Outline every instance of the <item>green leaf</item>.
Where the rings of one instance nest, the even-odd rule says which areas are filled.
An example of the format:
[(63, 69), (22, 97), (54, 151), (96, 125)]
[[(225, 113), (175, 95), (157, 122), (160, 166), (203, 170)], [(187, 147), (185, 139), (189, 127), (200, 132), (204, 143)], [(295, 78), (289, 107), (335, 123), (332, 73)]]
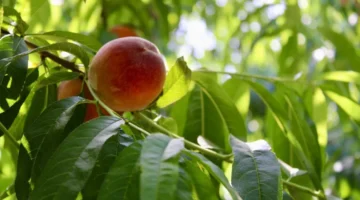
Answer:
[[(11, 77), (11, 84), (5, 83), (1, 80), (4, 74), (0, 74), (0, 86), (2, 86), (7, 89), (7, 93), (6, 97), (14, 100), (18, 98), (23, 88), (25, 83), (28, 65), (28, 56), (25, 56), (20, 59), (11, 61), (11, 62), (1, 60), (0, 63), (7, 62), (6, 65), (6, 72), (7, 76)], [(12, 44), (13, 54), (17, 55), (27, 51), (27, 47), (23, 38), (19, 37), (15, 35), (16, 36), (12, 36), (13, 43)], [(0, 67), (4, 65), (0, 64)]]
[(360, 71), (358, 64), (360, 61), (360, 57), (357, 52), (357, 51), (354, 46), (352, 41), (350, 41), (347, 36), (341, 33), (338, 33), (327, 27), (321, 27), (317, 29), (319, 30), (319, 32), (327, 39), (331, 41), (335, 47), (336, 47), (338, 56), (344, 58), (348, 61), (351, 66), (353, 70)]
[(70, 119), (77, 105), (85, 102), (85, 99), (78, 97), (73, 97), (64, 99), (53, 104), (49, 107), (25, 130), (24, 134), (29, 143), (30, 150), (33, 161), (32, 176), (32, 180), (36, 183), (39, 176), (42, 172), (47, 162), (50, 157), (55, 151), (58, 146), (66, 136), (63, 132), (67, 123)]
[(234, 161), (232, 169), (232, 174), (231, 183), (243, 199), (282, 199), (282, 184), (280, 166), (275, 155), (270, 150), (270, 146), (263, 140), (250, 143), (245, 143), (231, 136), (231, 142), (234, 153)]
[(8, 35), (4, 35), (0, 40), (0, 51), (12, 51), (13, 42), (12, 37), (9, 33)]
[[(38, 90), (32, 90), (29, 95), (28, 99), (26, 99), (25, 105), (28, 106), (25, 114), (21, 116), (21, 117), (26, 120), (23, 120), (23, 130), (26, 130), (37, 118), (49, 105), (57, 100), (57, 89), (56, 85), (52, 84), (54, 85), (49, 85)], [(21, 134), (19, 129), (18, 137), (22, 136), (23, 132), (21, 132)], [(17, 124), (17, 126), (22, 126), (18, 124)], [(21, 127), (17, 127), (16, 129), (20, 128)]]
[[(34, 96), (34, 92), (30, 91), (30, 93), (24, 97), (24, 101), (19, 108), (18, 113), (17, 111), (14, 120), (9, 128), (9, 132), (12, 134), (15, 139), (20, 140), (23, 134), (24, 126), (26, 120), (24, 120), (29, 113), (29, 106), (31, 105), (33, 96)], [(32, 84), (32, 82), (36, 80), (38, 77), (38, 68), (32, 70), (28, 70), (28, 74), (25, 83), (25, 87), (23, 91), (24, 92), (28, 93), (27, 91), (27, 87)], [(36, 103), (40, 104), (43, 102), (38, 102)]]
[(3, 59), (1, 60), (9, 62), (20, 58), (29, 54), (44, 51), (51, 50), (55, 50), (64, 51), (72, 54), (79, 58), (85, 66), (86, 68), (89, 64), (89, 58), (86, 52), (79, 46), (75, 44), (67, 42), (59, 42), (61, 43), (56, 43), (45, 46), (40, 47), (27, 51), (23, 53), (18, 54), (9, 58)]
[(28, 28), (28, 26), (25, 21), (21, 18), (21, 16), (16, 10), (9, 6), (3, 6), (4, 16), (8, 17), (11, 16), (15, 16), (16, 18), (16, 23), (14, 23), (15, 28), (15, 32), (21, 34), (19, 35), (23, 35)]
[(140, 195), (142, 200), (151, 199), (175, 199), (176, 189), (179, 173), (179, 168), (178, 164), (179, 158), (179, 154), (184, 147), (184, 142), (180, 139), (172, 139), (165, 135), (161, 134), (152, 134), (145, 139), (140, 158), (141, 170), (142, 171), (140, 179)]
[(155, 6), (154, 5), (154, 10), (157, 14), (157, 19), (155, 20), (159, 20), (159, 23), (156, 23), (159, 27), (160, 34), (163, 41), (166, 43), (169, 41), (169, 37), (170, 29), (168, 19), (169, 9), (167, 5), (161, 0), (156, 0), (152, 2)]
[(287, 119), (287, 113), (283, 106), (278, 102), (270, 92), (266, 89), (261, 84), (250, 81), (247, 81), (247, 82), (255, 92), (259, 95), (266, 105), (272, 109), (274, 113), (279, 116), (283, 119)]
[(188, 91), (189, 86), (191, 79), (191, 71), (188, 67), (183, 57), (179, 57), (181, 58), (178, 58), (175, 64), (170, 70), (167, 75), (166, 80), (164, 85), (163, 94), (157, 101), (157, 105), (159, 108), (163, 108), (177, 101), (186, 95)]
[[(323, 148), (324, 153), (325, 153), (325, 149), (328, 141), (328, 134), (327, 121), (328, 111), (327, 113), (328, 106), (326, 100), (326, 98), (323, 92), (320, 88), (316, 88), (314, 91), (312, 98), (312, 111), (311, 116), (314, 122), (315, 122), (318, 141), (319, 145)], [(325, 161), (324, 159), (326, 158), (324, 154), (323, 156), (323, 161)]]
[(229, 132), (226, 126), (224, 119), (216, 108), (214, 104), (210, 99), (203, 91), (200, 87), (196, 86), (193, 91), (192, 91), (188, 100), (188, 109), (183, 109), (187, 116), (183, 132), (183, 136), (188, 140), (197, 143), (198, 137), (201, 136), (207, 139), (220, 148), (229, 153), (231, 152), (229, 140)]
[(360, 122), (360, 105), (352, 100), (346, 97), (334, 92), (329, 90), (326, 90), (324, 91), (326, 95), (327, 96), (332, 100), (347, 114), (353, 119), (359, 122)]
[(230, 194), (233, 199), (236, 200), (241, 200), (241, 198), (237, 193), (233, 187), (231, 186), (223, 172), (219, 167), (212, 163), (212, 162), (202, 155), (198, 153), (185, 150), (187, 151), (183, 151), (183, 152), (196, 162), (199, 162), (215, 179), (219, 182), (223, 184)]
[(193, 198), (193, 199), (197, 199), (202, 200), (200, 199), (214, 200), (218, 200), (219, 198), (218, 192), (218, 188), (215, 186), (211, 177), (207, 171), (200, 165), (199, 166), (198, 162), (193, 162), (193, 160), (189, 159), (185, 159), (185, 164), (184, 168), (186, 172), (190, 176), (193, 183), (193, 187), (195, 191), (195, 194), (197, 198)]
[[(194, 183), (189, 174), (184, 168), (185, 166), (184, 167), (180, 166), (179, 169), (179, 175), (177, 185), (176, 199), (179, 200), (193, 200), (193, 195), (192, 197), (193, 191), (193, 185)], [(203, 184), (202, 186), (204, 186)], [(208, 200), (210, 200), (209, 198)]]
[(290, 123), (290, 127), (291, 131), (288, 136), (292, 144), (298, 148), (298, 152), (296, 152), (303, 163), (303, 165), (309, 173), (309, 175), (316, 189), (318, 190), (322, 189), (321, 181), (321, 173), (323, 168), (322, 164), (323, 164), (321, 152), (319, 144), (317, 138), (316, 134), (311, 130), (307, 122), (295, 109), (298, 108), (302, 108), (302, 105), (296, 100), (296, 96), (292, 93), (285, 93), (285, 102), (289, 105)]
[(77, 72), (73, 72), (62, 71), (58, 72), (52, 73), (48, 76), (46, 77), (42, 77), (38, 78), (41, 79), (37, 82), (36, 89), (37, 90), (45, 86), (58, 83), (62, 81), (74, 79), (79, 77), (81, 75)]
[(99, 154), (105, 142), (112, 136), (117, 134), (123, 121), (116, 118), (106, 116), (102, 116), (80, 126), (73, 131), (60, 145), (47, 163), (38, 181), (35, 185), (34, 190), (29, 199), (74, 199), (81, 190), (89, 177)]
[(119, 134), (113, 136), (107, 140), (102, 149), (99, 155), (94, 168), (92, 171), (91, 175), (88, 180), (82, 191), (82, 197), (85, 199), (96, 199), (98, 195), (101, 186), (110, 168), (114, 162), (117, 156), (124, 148), (128, 146), (127, 142), (132, 142), (132, 138), (125, 134)]
[[(2, 27), (3, 19), (4, 12), (3, 7), (2, 0), (0, 3), (0, 27)], [(1, 35), (1, 31), (0, 29), (0, 33)]]
[(216, 82), (216, 81), (211, 78), (211, 76), (205, 73), (198, 72), (194, 72), (192, 78), (197, 84), (201, 86), (202, 91), (212, 103), (216, 109), (218, 113), (225, 122), (228, 128), (230, 133), (239, 139), (246, 140), (247, 133), (247, 129), (246, 129), (244, 120), (231, 99), (221, 87)]
[(139, 163), (142, 145), (142, 142), (135, 142), (129, 146), (119, 153), (110, 170), (107, 175), (103, 184), (101, 187), (98, 198), (100, 200), (109, 200), (116, 199), (123, 200), (128, 199), (135, 200), (139, 199), (139, 177), (140, 169), (138, 165)]
[(317, 77), (316, 76), (316, 80), (337, 81), (349, 83), (353, 83), (360, 84), (360, 73), (353, 71), (332, 71), (330, 72), (323, 73)]
[(54, 39), (56, 40), (57, 39), (72, 40), (79, 43), (81, 45), (87, 46), (89, 48), (94, 52), (98, 51), (101, 48), (102, 44), (95, 39), (90, 36), (82, 34), (64, 31), (50, 31), (52, 32), (48, 32), (37, 34), (27, 34), (30, 36), (38, 37), (51, 40)]
[(184, 130), (186, 123), (187, 113), (186, 115), (189, 102), (189, 98), (191, 93), (188, 93), (182, 98), (174, 104), (171, 108), (170, 113), (170, 117), (171, 117), (176, 121), (177, 127), (177, 134), (181, 136), (184, 134)]
[(15, 183), (15, 188), (16, 196), (18, 200), (27, 200), (29, 196), (31, 189), (29, 181), (31, 177), (31, 168), (32, 162), (29, 154), (23, 145), (21, 143), (19, 150), (18, 162), (17, 169), (17, 173)]
[(239, 111), (244, 119), (245, 119), (249, 109), (250, 101), (250, 91), (249, 86), (246, 82), (236, 78), (232, 78), (228, 80), (222, 85), (222, 86), (227, 93), (233, 101)]

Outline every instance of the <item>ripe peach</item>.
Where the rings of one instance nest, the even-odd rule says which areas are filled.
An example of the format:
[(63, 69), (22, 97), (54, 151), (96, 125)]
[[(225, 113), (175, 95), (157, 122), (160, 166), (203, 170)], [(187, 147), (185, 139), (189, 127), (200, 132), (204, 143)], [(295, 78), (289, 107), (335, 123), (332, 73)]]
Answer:
[(161, 92), (164, 84), (166, 72), (165, 66), (165, 62), (157, 47), (152, 43), (139, 37), (126, 37), (113, 40), (104, 45), (96, 54), (90, 64), (88, 74), (89, 81), (90, 85), (95, 91), (99, 97), (104, 103), (117, 112), (134, 111), (145, 109), (151, 103), (156, 99)]
[(71, 79), (73, 80), (69, 80), (61, 82), (58, 87), (57, 98), (59, 100), (70, 97), (79, 95), (81, 92), (82, 84), (82, 80), (78, 79)]
[(115, 34), (116, 36), (120, 38), (122, 37), (137, 36), (137, 34), (134, 29), (131, 28), (126, 26), (118, 25), (110, 29), (110, 32)]
[[(62, 99), (80, 95), (81, 91), (82, 84), (82, 80), (78, 79), (71, 79), (73, 80), (69, 80), (61, 82), (58, 87), (57, 99), (60, 100)], [(85, 117), (84, 120), (85, 122), (90, 120), (99, 116), (95, 104), (87, 104), (86, 109)], [(84, 97), (88, 99), (93, 100), (93, 97), (90, 92), (87, 86), (85, 84), (84, 86)], [(109, 114), (106, 110), (101, 107), (101, 113), (105, 115), (109, 115)]]

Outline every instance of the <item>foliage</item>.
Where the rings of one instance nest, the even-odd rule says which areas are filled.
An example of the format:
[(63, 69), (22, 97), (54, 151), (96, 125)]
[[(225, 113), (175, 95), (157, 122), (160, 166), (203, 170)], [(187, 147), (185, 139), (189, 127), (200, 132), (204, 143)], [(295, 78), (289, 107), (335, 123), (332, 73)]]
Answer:
[[(293, 1), (242, 1), (234, 0), (200, 1), (194, 0), (114, 1), (2, 0), (0, 7), (0, 199), (201, 199), (343, 199), (360, 199), (360, 113), (360, 77), (358, 39), (360, 4), (356, 1)], [(80, 78), (87, 84), (86, 73), (91, 59), (103, 44), (116, 37), (108, 29), (119, 24), (130, 27), (139, 35), (155, 43), (163, 54), (169, 66), (163, 93), (147, 110), (119, 115), (106, 106), (95, 96), (95, 100), (86, 99), (81, 95), (57, 101), (57, 86), (62, 81)], [(101, 104), (112, 116), (102, 116), (87, 122), (83, 122), (86, 104)]]

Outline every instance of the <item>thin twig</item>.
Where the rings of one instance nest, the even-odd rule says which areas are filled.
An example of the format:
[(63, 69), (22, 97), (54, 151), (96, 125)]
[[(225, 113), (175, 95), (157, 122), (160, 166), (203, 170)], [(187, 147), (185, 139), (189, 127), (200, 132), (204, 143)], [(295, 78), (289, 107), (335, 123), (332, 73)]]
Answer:
[(299, 190), (309, 194), (313, 196), (315, 196), (321, 199), (326, 199), (325, 195), (324, 194), (320, 192), (314, 191), (311, 189), (294, 183), (284, 180), (283, 179), (283, 183), (285, 186), (295, 188)]
[[(85, 72), (83, 72), (77, 68), (77, 67), (74, 62), (70, 62), (55, 55), (47, 51), (41, 51), (40, 54), (43, 58), (48, 58), (57, 63), (68, 69), (73, 70), (71, 71), (82, 73), (82, 74)], [(26, 40), (25, 41), (25, 42), (29, 48), (35, 49), (40, 47)]]
[(223, 160), (229, 162), (233, 162), (232, 158), (233, 156), (233, 154), (221, 154), (216, 152), (209, 149), (202, 148), (202, 147), (181, 137), (172, 132), (157, 124), (153, 121), (143, 114), (139, 112), (135, 112), (134, 115), (145, 121), (150, 125), (162, 132), (172, 137), (177, 138), (184, 139), (184, 143), (188, 146), (194, 149), (198, 150), (204, 154)]
[(3, 135), (7, 136), (14, 145), (15, 146), (18, 148), (19, 148), (19, 143), (17, 141), (10, 133), (2, 123), (0, 121), (0, 130), (5, 134)]

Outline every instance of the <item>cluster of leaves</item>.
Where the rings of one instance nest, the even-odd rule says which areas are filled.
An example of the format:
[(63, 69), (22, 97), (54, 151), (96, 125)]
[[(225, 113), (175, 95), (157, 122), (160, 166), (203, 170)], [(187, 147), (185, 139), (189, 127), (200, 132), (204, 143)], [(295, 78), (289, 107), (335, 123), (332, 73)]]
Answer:
[[(168, 72), (163, 94), (157, 101), (154, 107), (141, 113), (127, 113), (125, 118), (103, 116), (83, 124), (85, 103), (94, 103), (79, 96), (57, 101), (56, 96), (57, 83), (84, 75), (90, 60), (102, 44), (89, 36), (65, 31), (55, 31), (36, 34), (26, 34), (28, 26), (17, 11), (4, 5), (0, 12), (2, 32), (0, 43), (0, 135), (4, 143), (0, 153), (12, 155), (6, 162), (13, 162), (16, 167), (16, 179), (0, 179), (1, 198), (34, 199), (74, 199), (78, 197), (85, 199), (245, 199), (311, 199), (315, 196), (320, 199), (336, 198), (330, 195), (324, 195), (323, 174), (327, 164), (326, 148), (328, 139), (328, 104), (333, 103), (339, 106), (339, 114), (346, 125), (358, 127), (360, 108), (349, 88), (360, 83), (360, 73), (353, 71), (330, 71), (315, 77), (310, 80), (266, 77), (241, 73), (216, 72), (203, 69), (191, 72), (181, 57)], [(264, 137), (270, 144), (263, 140), (248, 142), (249, 134), (246, 124), (250, 98), (250, 91), (256, 93), (266, 105)], [(346, 50), (353, 53), (344, 55), (353, 67), (359, 57), (347, 39), (340, 36), (347, 45)], [(227, 74), (232, 77), (222, 84), (217, 83), (219, 73)], [(339, 38), (335, 32), (323, 29), (324, 34), (330, 38)], [(273, 91), (268, 90), (260, 81), (265, 81), (273, 86)], [(39, 61), (39, 65), (34, 68), (29, 67), (29, 61)], [(0, 168), (4, 172), (5, 158), (1, 157)], [(341, 50), (344, 43), (333, 43)], [(64, 57), (58, 52), (66, 52), (72, 55)], [(354, 188), (360, 184), (355, 178)], [(166, 34), (165, 23), (160, 23)]]

